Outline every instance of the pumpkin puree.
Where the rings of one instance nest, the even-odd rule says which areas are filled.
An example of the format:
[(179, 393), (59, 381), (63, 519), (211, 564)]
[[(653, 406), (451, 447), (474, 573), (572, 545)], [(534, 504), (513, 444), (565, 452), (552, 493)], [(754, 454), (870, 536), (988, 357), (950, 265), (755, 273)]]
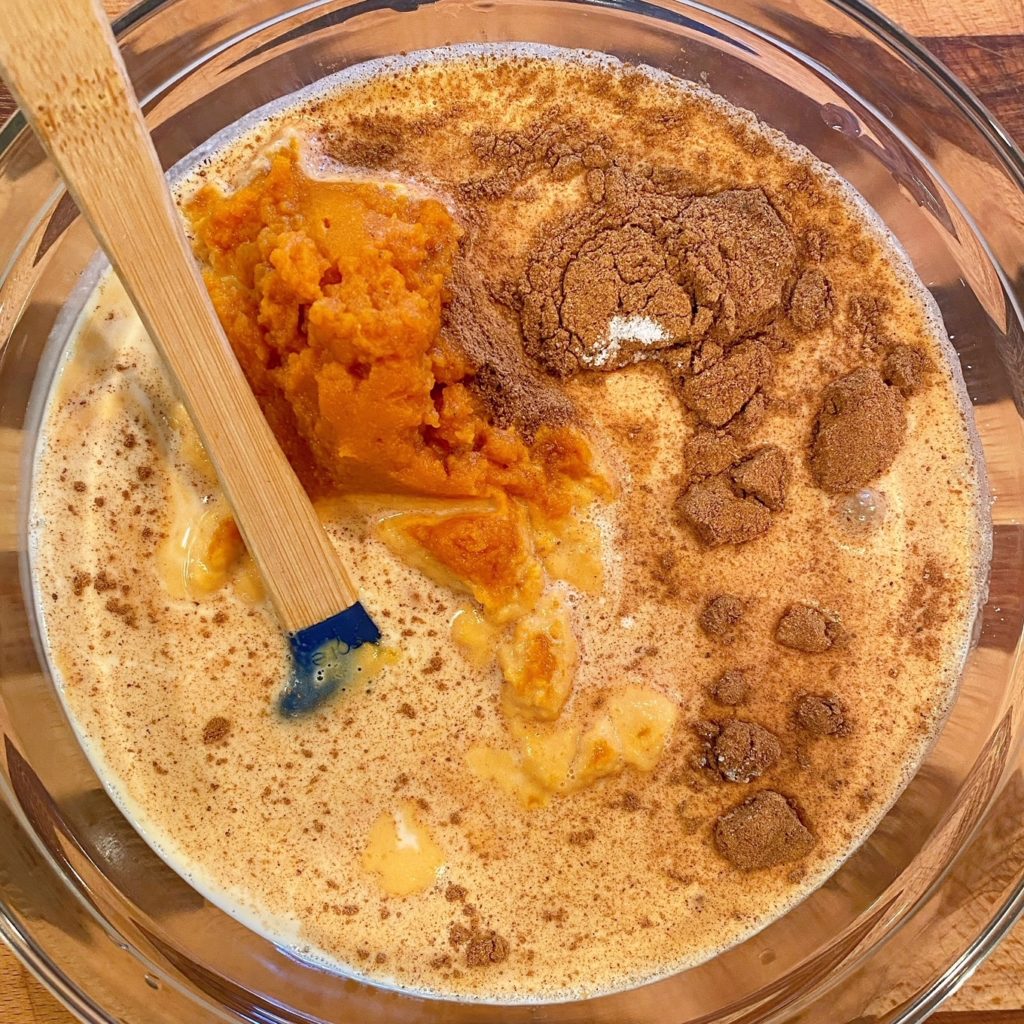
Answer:
[(475, 370), (463, 354), (446, 342), (440, 326), (462, 230), (438, 200), (414, 195), (398, 184), (315, 178), (304, 171), (296, 144), (271, 156), (268, 168), (230, 195), (209, 184), (186, 207), (208, 290), (234, 350), (280, 444), (313, 497), (342, 493), (408, 493), (429, 496), (513, 496), (556, 519), (568, 513), (579, 494), (576, 482), (596, 482), (589, 444), (576, 427), (542, 428), (531, 446), (516, 432), (492, 426), (466, 384)]

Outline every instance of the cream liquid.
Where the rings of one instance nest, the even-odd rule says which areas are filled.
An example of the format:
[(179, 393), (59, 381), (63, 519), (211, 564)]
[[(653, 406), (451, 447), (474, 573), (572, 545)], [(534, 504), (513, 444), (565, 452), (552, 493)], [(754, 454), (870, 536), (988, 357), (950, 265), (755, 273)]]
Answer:
[[(833, 500), (815, 488), (799, 454), (786, 510), (766, 537), (742, 547), (705, 551), (672, 520), (682, 446), (691, 429), (664, 376), (645, 366), (572, 384), (603, 456), (620, 480), (620, 498), (591, 512), (603, 538), (604, 586), (599, 596), (554, 583), (570, 610), (582, 658), (565, 716), (585, 721), (600, 693), (629, 683), (667, 696), (679, 710), (667, 751), (651, 773), (631, 769), (532, 811), (469, 768), (466, 754), (476, 745), (510, 748), (495, 665), (476, 665), (451, 641), (451, 625), (466, 601), (405, 565), (367, 531), (364, 516), (337, 517), (329, 527), (396, 659), (311, 718), (283, 722), (274, 707), (287, 668), (285, 639), (246, 577), (193, 601), (174, 580), (173, 543), (225, 513), (221, 496), (138, 319), (116, 281), (104, 279), (80, 319), (52, 394), (36, 461), (32, 517), (34, 575), (51, 658), (65, 703), (104, 784), (156, 851), (208, 898), (278, 944), (343, 971), (419, 992), (504, 1001), (574, 998), (633, 985), (702, 961), (763, 927), (820, 884), (868, 834), (907, 781), (950, 704), (968, 643), (986, 548), (976, 465), (956, 372), (931, 306), (898, 253), (843, 187), (802, 153), (705, 94), (641, 74), (607, 79), (607, 64), (498, 50), (400, 62), (340, 80), (252, 122), (245, 133), (208, 147), (183, 192), (200, 180), (237, 181), (262, 146), (290, 128), (318, 133), (329, 158), (349, 163), (352, 147), (332, 153), (331, 131), (359, 139), (359, 123), (450, 118), (454, 129), (410, 135), (391, 162), (442, 194), (459, 169), (473, 127), (525, 124), (556, 95), (573, 95), (574, 114), (650, 163), (699, 168), (708, 191), (758, 182), (768, 188), (801, 166), (829, 189), (838, 249), (831, 272), (838, 287), (856, 280), (866, 244), (877, 259), (902, 337), (928, 349), (939, 370), (931, 387), (908, 403), (909, 436), (892, 469), (874, 485), (887, 502), (882, 526), (865, 536), (844, 529)], [(784, 760), (755, 785), (693, 785), (694, 721), (712, 714), (705, 689), (725, 668), (750, 667), (757, 685), (742, 714), (783, 739)], [(818, 841), (807, 859), (750, 874), (739, 873), (715, 851), (710, 832), (718, 816), (766, 784), (798, 798)], [(860, 363), (836, 322), (779, 360), (773, 405), (759, 439), (801, 453), (823, 382)], [(438, 848), (442, 864), (425, 892), (390, 896), (364, 860), (374, 829), (390, 815), (405, 846)], [(477, 241), (484, 259), (499, 238), (514, 263), (539, 221), (578, 197), (579, 182), (541, 182), (530, 196), (512, 196)], [(801, 599), (839, 609), (854, 638), (846, 652), (812, 657), (780, 648), (771, 637), (782, 609)], [(853, 735), (803, 746), (790, 718), (790, 696), (825, 678), (849, 709)], [(501, 963), (468, 967), (449, 940), (451, 926), (472, 918), (448, 887), (462, 886), (480, 924), (507, 939), (510, 955)], [(700, 632), (695, 619), (705, 597), (722, 590), (744, 596), (752, 607), (738, 643), (725, 648)], [(920, 602), (923, 567), (937, 560), (948, 582), (942, 621), (921, 646), (896, 628)], [(626, 105), (684, 114), (691, 131), (651, 141), (622, 118)], [(225, 738), (203, 742), (215, 716), (230, 723)]]

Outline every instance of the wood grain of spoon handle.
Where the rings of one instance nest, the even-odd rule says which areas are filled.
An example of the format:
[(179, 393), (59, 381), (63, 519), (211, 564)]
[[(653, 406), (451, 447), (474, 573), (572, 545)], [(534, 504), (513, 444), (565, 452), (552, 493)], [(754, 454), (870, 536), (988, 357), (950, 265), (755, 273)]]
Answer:
[(146, 325), (205, 444), (250, 552), (256, 560), (284, 628), (295, 631), (325, 619), (357, 601), (357, 593), (306, 495), (267, 424), (213, 311), (105, 15), (96, 0), (0, 0), (4, 23), (0, 36), (0, 69), (19, 104), (64, 177), (72, 195), (108, 255)]

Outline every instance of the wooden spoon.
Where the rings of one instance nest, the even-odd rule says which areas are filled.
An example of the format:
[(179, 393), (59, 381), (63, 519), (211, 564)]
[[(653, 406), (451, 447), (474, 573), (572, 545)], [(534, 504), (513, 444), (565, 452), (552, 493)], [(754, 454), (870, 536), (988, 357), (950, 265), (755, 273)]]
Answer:
[(109, 258), (141, 316), (204, 443), (248, 549), (256, 561), (281, 624), (288, 633), (296, 669), (280, 703), (283, 713), (296, 714), (315, 706), (346, 680), (345, 654), (362, 644), (378, 642), (381, 634), (359, 602), (357, 591), (304, 491), (263, 416), (218, 321), (198, 270), (110, 27), (97, 0), (3, 0), (4, 27), (0, 34), (0, 71)]

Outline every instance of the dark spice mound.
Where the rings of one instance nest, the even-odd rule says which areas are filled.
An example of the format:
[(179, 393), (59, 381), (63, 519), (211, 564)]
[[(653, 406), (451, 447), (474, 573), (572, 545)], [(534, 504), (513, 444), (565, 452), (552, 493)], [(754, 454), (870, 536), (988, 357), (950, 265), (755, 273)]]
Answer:
[(713, 766), (725, 780), (740, 783), (748, 783), (760, 777), (778, 761), (782, 752), (781, 744), (775, 735), (755, 723), (738, 720), (733, 720), (724, 724), (713, 745)]
[(804, 331), (810, 331), (821, 327), (830, 320), (833, 312), (833, 304), (830, 284), (823, 273), (818, 268), (809, 268), (802, 273), (793, 289), (789, 305), (789, 316), (795, 326)]
[(712, 685), (709, 691), (711, 698), (718, 703), (730, 707), (742, 704), (747, 698), (749, 691), (749, 684), (745, 673), (739, 669), (729, 669), (722, 674)]
[(823, 653), (843, 644), (847, 638), (838, 615), (808, 604), (794, 603), (787, 608), (776, 627), (775, 637), (778, 643), (789, 648), (808, 653)]
[[(701, 341), (730, 342), (765, 325), (781, 306), (783, 292), (795, 265), (795, 246), (790, 233), (760, 189), (737, 189), (696, 197), (657, 191), (650, 181), (609, 168), (602, 173), (605, 184), (592, 204), (547, 228), (537, 242), (532, 260), (519, 287), (522, 329), (527, 353), (552, 372), (564, 378), (585, 369), (613, 370), (640, 359), (655, 357), (660, 349)], [(649, 317), (660, 325), (664, 338), (651, 344), (625, 342), (610, 351), (606, 332), (613, 317)], [(726, 422), (740, 407), (722, 419), (721, 402), (712, 422)]]
[(493, 930), (473, 932), (466, 943), (465, 952), (465, 961), (467, 966), (474, 967), (486, 966), (503, 962), (508, 958), (510, 948), (508, 941)]
[(714, 839), (719, 852), (738, 869), (749, 871), (770, 867), (803, 857), (813, 848), (816, 841), (789, 801), (780, 793), (770, 790), (765, 790), (754, 795), (720, 817), (714, 827)]
[(219, 742), (223, 740), (229, 735), (231, 728), (231, 724), (229, 720), (222, 716), (215, 716), (208, 721), (204, 727), (202, 735), (203, 744), (211, 745)]
[[(781, 512), (784, 508), (791, 475), (789, 457), (775, 445), (763, 445), (741, 457), (737, 440), (727, 432), (717, 432), (702, 426), (689, 438), (684, 453), (686, 482), (676, 503), (677, 517), (682, 524), (692, 529), (702, 543), (710, 547), (748, 542), (765, 533), (772, 525), (772, 513)], [(684, 391), (697, 381), (727, 365), (730, 360), (726, 358), (704, 373), (685, 381)], [(739, 345), (731, 351), (738, 354), (745, 346)], [(753, 398), (744, 409), (750, 409)]]
[(793, 718), (797, 726), (804, 731), (815, 736), (842, 736), (848, 734), (849, 728), (845, 715), (844, 705), (836, 696), (829, 694), (816, 694), (803, 692), (798, 695), (794, 703)]
[(815, 422), (810, 450), (810, 469), (819, 487), (831, 494), (849, 493), (871, 482), (890, 467), (903, 443), (906, 425), (902, 397), (897, 389), (888, 385), (875, 369), (862, 367), (828, 385), (824, 392), (822, 403)]
[(734, 595), (720, 594), (714, 596), (707, 601), (698, 618), (698, 624), (707, 635), (722, 639), (730, 639), (736, 627), (742, 622), (745, 612), (744, 600)]
[(788, 458), (780, 448), (772, 445), (766, 445), (757, 449), (732, 468), (730, 475), (733, 484), (743, 495), (755, 498), (774, 513), (783, 509), (790, 478), (790, 470)]
[(686, 380), (682, 387), (682, 401), (702, 422), (717, 427), (722, 427), (740, 413), (744, 407), (769, 381), (772, 370), (771, 354), (766, 346), (752, 339), (736, 345), (721, 360)]
[(677, 513), (681, 522), (692, 529), (702, 543), (709, 547), (746, 543), (766, 533), (772, 524), (771, 511), (757, 499), (737, 495), (728, 479), (722, 474), (692, 484), (682, 493), (677, 503)]
[(481, 277), (470, 269), (469, 261), (464, 255), (455, 262), (450, 289), (451, 298), (445, 309), (442, 327), (443, 336), (470, 360), (475, 370), (469, 387), (480, 398), (492, 421), (501, 428), (516, 427), (529, 442), (541, 425), (556, 426), (567, 422), (575, 416), (572, 403), (560, 388), (533, 367), (524, 356), (516, 322), (489, 295)]
[(646, 316), (657, 322), (664, 333), (663, 347), (691, 338), (695, 332), (695, 301), (686, 286), (673, 239), (688, 201), (673, 195), (632, 194), (628, 200), (615, 189), (610, 201), (596, 203), (547, 228), (538, 240), (533, 257), (520, 284), (521, 322), (526, 351), (549, 371), (565, 378), (585, 369), (614, 370), (654, 351), (626, 344), (610, 355), (606, 335), (612, 317)]
[(694, 293), (700, 307), (715, 309), (714, 325), (708, 336), (717, 341), (728, 341), (763, 327), (781, 306), (783, 289), (793, 273), (796, 255), (795, 245), (787, 228), (759, 188), (730, 190), (694, 199), (684, 223), (681, 239), (687, 251), (686, 266), (694, 283)]
[(684, 458), (685, 472), (689, 480), (698, 480), (724, 472), (740, 459), (741, 451), (739, 443), (727, 433), (721, 433), (705, 428), (697, 431), (687, 440), (684, 449)]
[(927, 376), (932, 369), (931, 363), (927, 355), (919, 349), (905, 345), (896, 345), (887, 354), (882, 371), (884, 380), (889, 384), (899, 389), (906, 398), (920, 391), (925, 385)]

